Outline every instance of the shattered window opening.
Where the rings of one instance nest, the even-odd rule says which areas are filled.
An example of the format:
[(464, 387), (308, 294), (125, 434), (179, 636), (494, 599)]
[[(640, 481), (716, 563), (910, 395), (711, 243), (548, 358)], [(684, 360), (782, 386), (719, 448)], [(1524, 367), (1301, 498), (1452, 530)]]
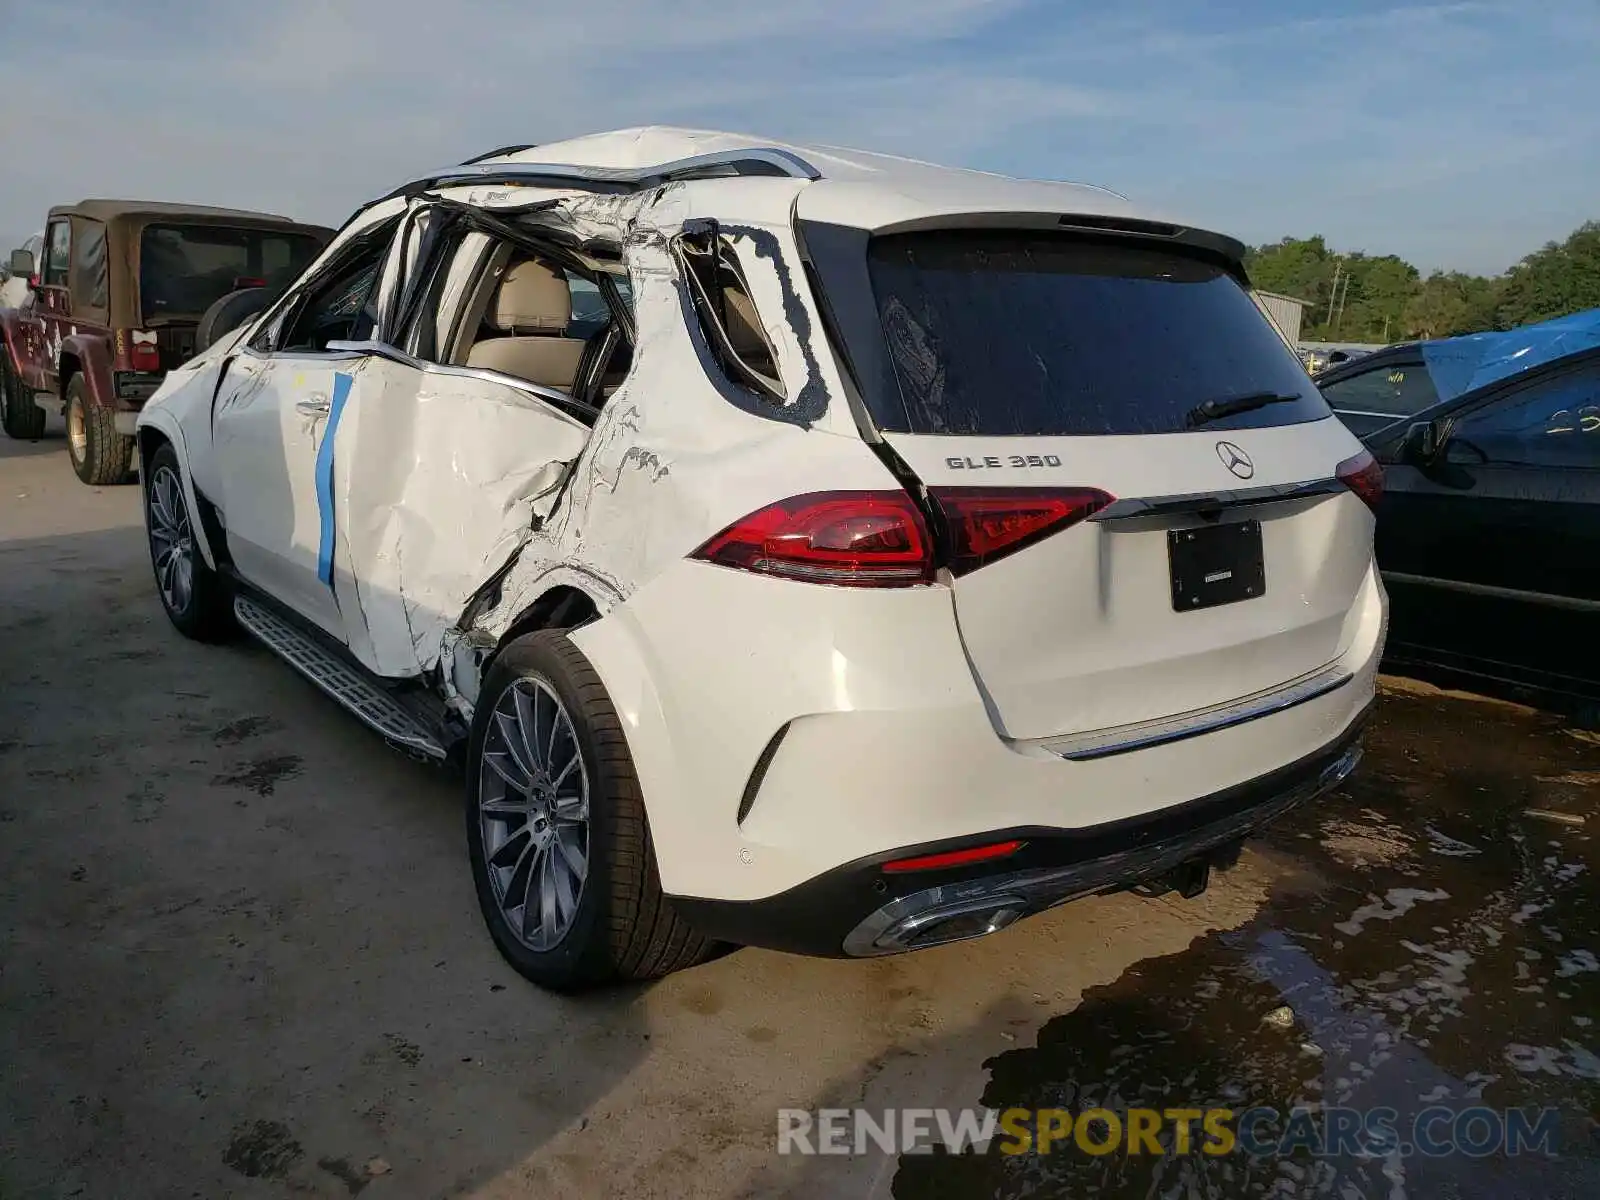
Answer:
[(251, 348), (262, 353), (324, 353), (330, 341), (352, 341), (375, 336), (377, 331), (369, 303), (384, 258), (399, 220), (397, 216), (350, 243), (337, 258), (323, 266), (314, 276), (289, 295), (251, 343)]
[[(619, 309), (632, 301), (627, 281), (583, 269), (583, 258), (564, 247), (546, 246), (537, 238), (512, 240), (500, 234), (487, 248), (473, 239), (484, 232), (473, 223), (441, 249), (418, 313), (412, 340), (417, 358), (442, 365), (492, 371), (570, 396), (591, 418), (621, 383), (631, 365), (631, 323)], [(463, 269), (477, 277), (463, 287), (459, 282)]]
[(673, 240), (672, 249), (687, 282), (703, 335), (728, 379), (782, 405), (788, 402), (771, 341), (763, 328), (748, 285), (730, 240), (711, 229), (700, 232), (685, 232)]

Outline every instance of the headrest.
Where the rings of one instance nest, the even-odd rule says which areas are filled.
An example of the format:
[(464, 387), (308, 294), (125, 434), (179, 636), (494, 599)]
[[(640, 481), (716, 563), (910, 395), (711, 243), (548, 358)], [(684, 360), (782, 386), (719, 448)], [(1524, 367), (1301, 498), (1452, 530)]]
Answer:
[(511, 333), (536, 331), (557, 334), (564, 333), (571, 320), (571, 298), (569, 286), (562, 271), (541, 262), (529, 260), (516, 263), (507, 269), (498, 286), (487, 317), (488, 323), (498, 330)]

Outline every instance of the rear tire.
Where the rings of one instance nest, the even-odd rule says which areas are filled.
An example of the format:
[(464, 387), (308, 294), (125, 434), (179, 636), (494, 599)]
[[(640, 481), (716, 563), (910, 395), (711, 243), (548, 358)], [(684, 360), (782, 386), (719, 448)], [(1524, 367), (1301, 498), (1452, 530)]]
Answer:
[(82, 374), (75, 374), (68, 383), (64, 412), (67, 424), (69, 458), (79, 480), (93, 486), (106, 486), (128, 482), (134, 447), (134, 437), (116, 432), (115, 415), (111, 410), (92, 403)]
[(224, 579), (206, 563), (194, 535), (194, 523), (182, 485), (182, 475), (177, 456), (170, 444), (161, 444), (144, 471), (144, 507), (147, 535), (158, 594), (173, 625), (188, 638), (208, 642), (225, 640), (235, 630), (231, 590)]
[(34, 403), (31, 389), (25, 387), (12, 366), (8, 349), (0, 342), (0, 426), (12, 439), (38, 441), (44, 434), (47, 414)]
[(470, 863), (481, 910), (499, 952), (524, 978), (551, 990), (573, 991), (613, 981), (653, 979), (704, 960), (713, 945), (676, 914), (661, 887), (638, 779), (617, 713), (592, 665), (562, 631), (544, 630), (514, 640), (495, 658), (480, 691), (469, 742), (465, 813)]

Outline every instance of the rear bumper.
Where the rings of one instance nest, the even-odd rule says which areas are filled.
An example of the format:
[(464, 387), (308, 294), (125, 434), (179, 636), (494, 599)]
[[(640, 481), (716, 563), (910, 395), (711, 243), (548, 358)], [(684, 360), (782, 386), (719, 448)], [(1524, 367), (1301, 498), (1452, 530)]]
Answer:
[[(1295, 763), (1250, 781), (1152, 815), (1081, 830), (1027, 828), (998, 830), (975, 837), (900, 848), (846, 864), (775, 896), (746, 902), (673, 897), (674, 907), (707, 935), (728, 941), (817, 956), (883, 956), (983, 935), (1071, 899), (1148, 884), (1182, 865), (1228, 855), (1238, 843), (1268, 823), (1335, 786), (1353, 771), (1360, 758), (1365, 709), (1338, 739)], [(902, 874), (885, 874), (884, 862), (1016, 839), (1025, 845), (1003, 862)]]
[[(1125, 822), (1153, 820), (1302, 762), (1342, 738), (1372, 701), (1386, 602), (1374, 569), (1347, 613), (1336, 662), (1343, 684), (1237, 723), (1224, 708), (1191, 714), (1197, 724), (1177, 731), (1117, 726), (1124, 742), (1158, 731), (1164, 740), (1124, 752), (1005, 739), (996, 729), (962, 647), (948, 589), (936, 587), (871, 592), (791, 583), (684, 561), (571, 638), (595, 666), (622, 720), (647, 810), (663, 889), (675, 898), (743, 903), (776, 898), (852, 864), (904, 856), (904, 848), (1004, 840), (1004, 830), (1031, 830), (1075, 846)], [(1028, 859), (1012, 866), (1054, 866)], [(856, 911), (857, 920), (886, 901)]]

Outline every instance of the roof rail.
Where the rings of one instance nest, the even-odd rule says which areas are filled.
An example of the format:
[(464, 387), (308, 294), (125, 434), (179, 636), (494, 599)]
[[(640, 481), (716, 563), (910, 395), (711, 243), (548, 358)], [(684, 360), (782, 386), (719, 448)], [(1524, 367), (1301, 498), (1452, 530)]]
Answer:
[(464, 160), (463, 166), (479, 163), (487, 159), (523, 152), (538, 147), (536, 143), (510, 145), (491, 150)]
[(401, 194), (443, 185), (458, 185), (474, 183), (557, 181), (580, 187), (589, 186), (597, 189), (640, 190), (676, 180), (738, 176), (772, 176), (811, 180), (822, 178), (816, 167), (792, 152), (774, 147), (754, 147), (745, 149), (709, 153), (642, 168), (614, 168), (554, 163), (492, 163), (470, 162), (419, 177), (393, 194)]

